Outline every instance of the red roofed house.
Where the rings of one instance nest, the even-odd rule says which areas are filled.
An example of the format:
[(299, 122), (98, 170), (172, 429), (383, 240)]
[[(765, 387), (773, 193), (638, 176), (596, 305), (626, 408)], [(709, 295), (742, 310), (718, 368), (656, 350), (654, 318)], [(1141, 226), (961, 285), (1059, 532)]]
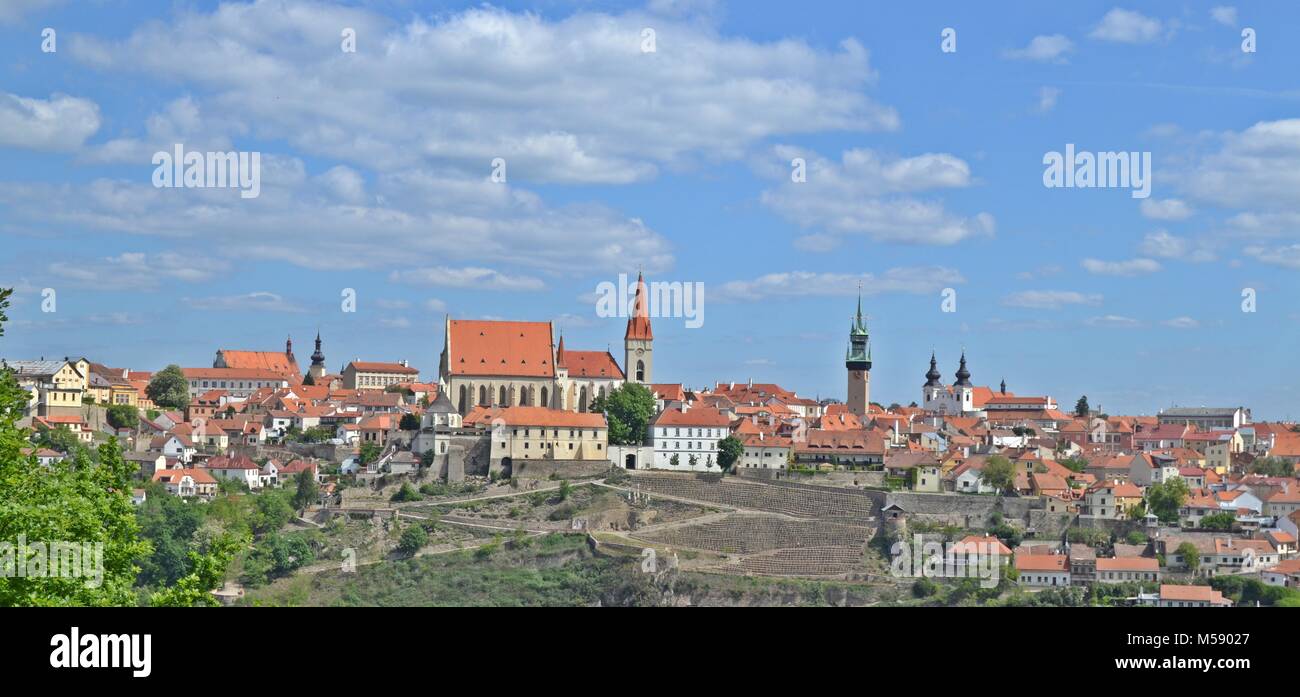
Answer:
[(1160, 579), (1160, 569), (1158, 560), (1150, 557), (1123, 557), (1121, 558), (1096, 558), (1096, 580), (1101, 583), (1154, 582)]
[(343, 372), (344, 387), (348, 389), (363, 390), (383, 390), (390, 386), (416, 380), (419, 375), (418, 369), (410, 367), (407, 361), (395, 362), (372, 362), (355, 360), (346, 366)]
[(217, 490), (217, 482), (207, 471), (200, 469), (173, 468), (159, 470), (154, 473), (152, 480), (163, 484), (168, 493), (179, 496), (209, 498), (213, 497)]
[(1017, 554), (1014, 559), (1018, 573), (1018, 580), (1021, 585), (1036, 587), (1062, 587), (1070, 585), (1070, 569), (1066, 555), (1060, 554)]
[(679, 408), (662, 411), (650, 425), (651, 441), (654, 452), (653, 468), (686, 471), (721, 471), (717, 463), (718, 441), (729, 435), (730, 419), (719, 410), (709, 407), (689, 407), (685, 403)]
[(514, 462), (524, 460), (608, 460), (608, 429), (603, 413), (579, 413), (533, 406), (516, 406), (503, 409), (491, 423), (491, 467), (494, 471), (498, 468), (512, 474)]

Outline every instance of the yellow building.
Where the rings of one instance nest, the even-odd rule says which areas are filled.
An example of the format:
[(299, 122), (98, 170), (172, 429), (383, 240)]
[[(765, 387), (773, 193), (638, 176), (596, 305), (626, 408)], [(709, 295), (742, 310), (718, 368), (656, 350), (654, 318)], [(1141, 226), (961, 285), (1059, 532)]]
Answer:
[(516, 406), (501, 410), (491, 421), (491, 459), (506, 468), (515, 460), (603, 460), (608, 458), (608, 431), (604, 415), (600, 413), (581, 413), (531, 406)]

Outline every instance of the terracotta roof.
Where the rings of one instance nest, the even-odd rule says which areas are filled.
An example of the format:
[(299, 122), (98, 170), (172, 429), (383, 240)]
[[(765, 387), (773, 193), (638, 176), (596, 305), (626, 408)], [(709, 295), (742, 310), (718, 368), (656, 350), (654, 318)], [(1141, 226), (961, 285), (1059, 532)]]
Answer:
[(1215, 604), (1227, 604), (1231, 602), (1224, 598), (1221, 592), (1215, 590), (1208, 586), (1176, 585), (1161, 584), (1159, 593), (1161, 600), (1209, 602)]
[(682, 385), (678, 384), (652, 384), (648, 385), (652, 392), (656, 394), (662, 399), (672, 401), (685, 401), (685, 392)]
[(1126, 571), (1159, 572), (1159, 560), (1146, 557), (1123, 557), (1121, 558), (1097, 558), (1096, 563), (1097, 571)]
[(280, 380), (288, 382), (287, 378), (283, 373), (271, 370), (252, 368), (183, 368), (182, 372), (187, 379), (264, 380)]
[(619, 367), (614, 357), (607, 351), (585, 351), (565, 350), (563, 365), (568, 368), (568, 372), (571, 377), (586, 377), (624, 379), (624, 373)]
[(550, 322), (526, 322), (471, 320), (449, 320), (449, 352), (446, 369), (453, 375), (540, 377), (554, 377), (552, 353), (552, 331)]
[(192, 468), (190, 469), (165, 469), (156, 471), (153, 476), (152, 480), (170, 483), (178, 483), (182, 477), (187, 475), (193, 478), (196, 484), (215, 484), (216, 480), (209, 474), (201, 469)]
[(220, 350), (219, 353), (224, 361), (227, 368), (234, 369), (250, 369), (271, 371), (282, 374), (291, 374), (296, 375), (300, 372), (295, 358), (283, 352), (265, 351)]
[(652, 423), (656, 426), (675, 426), (730, 427), (730, 421), (727, 416), (717, 409), (706, 407), (695, 407), (683, 412), (678, 409), (668, 409), (662, 412)]
[(1038, 571), (1061, 572), (1066, 570), (1067, 556), (1058, 554), (1018, 554), (1015, 559), (1017, 571)]
[(501, 411), (499, 416), (507, 425), (579, 428), (606, 428), (605, 416), (601, 413), (584, 413), (530, 406), (512, 406)]

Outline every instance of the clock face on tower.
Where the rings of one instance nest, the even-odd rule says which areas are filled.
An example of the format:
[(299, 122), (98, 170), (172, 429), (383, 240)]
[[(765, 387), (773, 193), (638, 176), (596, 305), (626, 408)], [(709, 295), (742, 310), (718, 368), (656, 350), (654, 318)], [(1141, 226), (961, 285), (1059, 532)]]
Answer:
[(643, 355), (644, 351), (643, 349), (638, 348), (636, 351), (636, 355), (639, 356)]
[(854, 371), (853, 370), (852, 375), (855, 380), (862, 380), (863, 375), (862, 371)]

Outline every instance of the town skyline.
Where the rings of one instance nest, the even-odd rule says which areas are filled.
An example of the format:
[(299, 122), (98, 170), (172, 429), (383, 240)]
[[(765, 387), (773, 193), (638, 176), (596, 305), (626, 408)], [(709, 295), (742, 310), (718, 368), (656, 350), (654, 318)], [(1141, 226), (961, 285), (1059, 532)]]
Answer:
[[(1262, 35), (1262, 51), (1245, 51), (1241, 32), (1293, 22), (1295, 9), (1196, 3), (1160, 11), (1091, 3), (1064, 9), (1027, 7), (1007, 22), (961, 6), (842, 8), (833, 3), (806, 8), (651, 1), (579, 6), (562, 3), (414, 3), (400, 7), (310, 3), (318, 19), (279, 15), (278, 3), (201, 2), (157, 15), (128, 4), (46, 2), (0, 14), (0, 63), (6, 75), (0, 233), (12, 254), (0, 262), (0, 279), (15, 289), (5, 356), (88, 354), (108, 364), (154, 369), (170, 363), (201, 365), (220, 346), (267, 346), (324, 332), (332, 356), (406, 358), (427, 370), (435, 359), (443, 316), (550, 321), (585, 347), (617, 344), (617, 326), (598, 316), (593, 298), (599, 285), (642, 267), (651, 279), (703, 284), (709, 312), (699, 329), (662, 321), (661, 362), (686, 385), (752, 378), (781, 382), (813, 396), (844, 398), (834, 358), (860, 282), (878, 347), (876, 394), (907, 404), (917, 392), (932, 348), (949, 376), (964, 345), (976, 380), (1072, 401), (1081, 395), (1116, 412), (1147, 414), (1175, 405), (1247, 404), (1260, 418), (1294, 419), (1292, 380), (1276, 375), (1296, 337), (1295, 170), (1296, 105), (1288, 71), (1300, 49)], [(257, 192), (157, 185), (155, 156), (213, 151), (261, 155)], [(1044, 165), (1087, 152), (1132, 154), (1131, 188), (1089, 188), (1070, 166), (1049, 186)], [(213, 66), (185, 46), (214, 35), (231, 51)], [(491, 97), (466, 93), (432, 65), (496, 86)], [(594, 108), (571, 82), (602, 86), (617, 109)], [(502, 45), (535, 59), (527, 91)], [(259, 88), (268, 74), (297, 90), (281, 98)], [(339, 311), (343, 290), (357, 291), (357, 313)], [(57, 292), (57, 312), (42, 312), (46, 288)], [(240, 23), (269, 27), (265, 36), (242, 35)], [(565, 54), (564, 45), (600, 46), (588, 55)], [(141, 52), (177, 60), (129, 60)]]

